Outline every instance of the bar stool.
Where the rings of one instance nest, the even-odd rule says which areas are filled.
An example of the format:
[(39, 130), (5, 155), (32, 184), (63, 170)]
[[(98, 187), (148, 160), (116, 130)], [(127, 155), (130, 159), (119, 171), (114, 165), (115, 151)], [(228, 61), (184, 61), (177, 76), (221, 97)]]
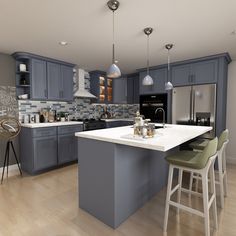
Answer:
[[(205, 226), (205, 235), (210, 236), (210, 229), (209, 210), (212, 205), (213, 207), (214, 226), (216, 230), (218, 228), (217, 215), (216, 200), (215, 187), (214, 164), (217, 154), (216, 155), (217, 149), (218, 140), (217, 137), (215, 139), (211, 140), (203, 151), (204, 152), (185, 151), (181, 151), (176, 154), (166, 157), (166, 159), (169, 164), (169, 171), (167, 191), (165, 212), (164, 225), (163, 231), (166, 233), (167, 229), (169, 210), (169, 205), (173, 206), (177, 208), (177, 212), (178, 214), (180, 209), (187, 211), (193, 214), (195, 214), (204, 218)], [(187, 206), (180, 203), (182, 191), (196, 193), (182, 187), (182, 177), (183, 171), (192, 172), (196, 173), (201, 176), (203, 189), (203, 203), (204, 211), (202, 212)], [(179, 172), (178, 177), (178, 183), (172, 190), (172, 185), (173, 173), (174, 169), (178, 169)], [(208, 175), (210, 172), (210, 188), (211, 196), (209, 200), (208, 183)], [(171, 201), (171, 197), (177, 190), (177, 202), (172, 200)]]
[[(221, 133), (221, 134), (219, 138), (217, 149), (217, 156), (218, 172), (216, 169), (215, 171), (218, 175), (219, 176), (219, 180), (214, 181), (220, 186), (220, 202), (221, 208), (224, 208), (224, 197), (227, 197), (228, 190), (227, 179), (226, 161), (226, 157), (225, 153), (226, 147), (229, 141), (228, 136), (229, 138), (229, 133), (228, 128)], [(189, 146), (194, 149), (192, 150), (202, 151), (209, 141), (205, 140), (201, 142), (196, 142), (196, 141), (189, 144)], [(190, 190), (192, 189), (193, 181), (193, 179), (196, 179), (196, 182), (195, 189), (197, 192), (198, 186), (199, 175), (198, 177), (195, 173), (191, 173), (190, 184)]]
[(18, 135), (20, 133), (21, 127), (21, 126), (18, 120), (14, 118), (5, 118), (0, 121), (0, 138), (7, 141), (5, 153), (5, 157), (4, 162), (2, 175), (1, 182), (2, 185), (3, 181), (5, 169), (6, 165), (7, 167), (7, 178), (8, 176), (8, 172), (10, 152), (10, 147), (11, 147), (14, 154), (15, 159), (19, 169), (21, 175), (22, 177), (22, 173), (17, 156), (14, 148), (13, 141)]

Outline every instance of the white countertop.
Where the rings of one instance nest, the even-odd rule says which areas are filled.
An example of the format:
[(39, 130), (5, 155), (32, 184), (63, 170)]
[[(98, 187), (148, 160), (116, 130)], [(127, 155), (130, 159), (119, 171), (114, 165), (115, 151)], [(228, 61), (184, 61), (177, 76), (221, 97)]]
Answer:
[(172, 125), (167, 124), (165, 129), (161, 128), (156, 130), (156, 134), (154, 138), (143, 139), (143, 138), (134, 139), (132, 133), (133, 135), (133, 128), (130, 126), (121, 127), (106, 129), (90, 131), (80, 132), (75, 133), (75, 136), (85, 138), (92, 139), (114, 143), (149, 149), (153, 150), (162, 151), (167, 151), (183, 143), (199, 136), (211, 130), (213, 127), (199, 126)]
[(83, 122), (71, 121), (68, 121), (64, 122), (56, 122), (48, 123), (50, 122), (46, 123), (30, 123), (26, 124), (22, 123), (21, 125), (22, 127), (33, 128), (37, 128), (50, 127), (59, 126), (74, 125), (83, 124)]

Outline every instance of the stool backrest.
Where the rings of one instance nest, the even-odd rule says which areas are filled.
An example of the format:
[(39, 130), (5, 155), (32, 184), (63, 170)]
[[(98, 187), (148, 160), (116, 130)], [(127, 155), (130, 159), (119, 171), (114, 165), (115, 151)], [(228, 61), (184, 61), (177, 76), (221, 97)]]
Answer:
[(207, 146), (206, 146), (201, 154), (198, 159), (198, 165), (199, 169), (205, 167), (209, 159), (216, 154), (217, 151), (218, 139), (217, 137), (215, 138), (208, 143)]
[(217, 150), (220, 150), (225, 142), (227, 142), (229, 137), (229, 133), (228, 129), (227, 129), (223, 131), (220, 136), (218, 141), (218, 145)]

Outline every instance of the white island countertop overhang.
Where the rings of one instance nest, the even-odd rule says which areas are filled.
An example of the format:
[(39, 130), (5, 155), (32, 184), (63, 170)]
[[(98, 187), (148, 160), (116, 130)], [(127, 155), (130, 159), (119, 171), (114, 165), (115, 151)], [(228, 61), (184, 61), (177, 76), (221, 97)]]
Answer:
[[(76, 137), (92, 139), (102, 141), (118, 144), (126, 145), (136, 147), (148, 149), (165, 152), (186, 142), (212, 130), (212, 127), (206, 126), (197, 126), (175, 125), (167, 124), (165, 128), (156, 129), (156, 133), (154, 137), (145, 139), (143, 138), (134, 138), (132, 134), (133, 134), (133, 130), (132, 126), (119, 127), (99, 130), (80, 132), (75, 133)], [(156, 124), (157, 126), (161, 126), (161, 124)]]

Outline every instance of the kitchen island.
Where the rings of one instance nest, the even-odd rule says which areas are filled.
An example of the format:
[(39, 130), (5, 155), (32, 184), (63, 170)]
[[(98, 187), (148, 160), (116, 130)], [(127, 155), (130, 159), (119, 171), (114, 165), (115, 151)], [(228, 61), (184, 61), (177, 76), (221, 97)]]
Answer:
[(170, 154), (179, 150), (179, 145), (210, 131), (211, 127), (188, 126), (178, 125), (166, 125), (165, 129), (161, 128), (157, 129), (155, 137), (149, 139), (137, 138), (133, 138), (133, 130), (131, 126), (75, 133), (78, 140), (79, 178), (79, 207), (97, 218), (112, 228), (116, 228), (131, 215), (142, 206), (164, 187), (167, 183), (168, 169), (168, 165), (164, 158), (165, 156)]

